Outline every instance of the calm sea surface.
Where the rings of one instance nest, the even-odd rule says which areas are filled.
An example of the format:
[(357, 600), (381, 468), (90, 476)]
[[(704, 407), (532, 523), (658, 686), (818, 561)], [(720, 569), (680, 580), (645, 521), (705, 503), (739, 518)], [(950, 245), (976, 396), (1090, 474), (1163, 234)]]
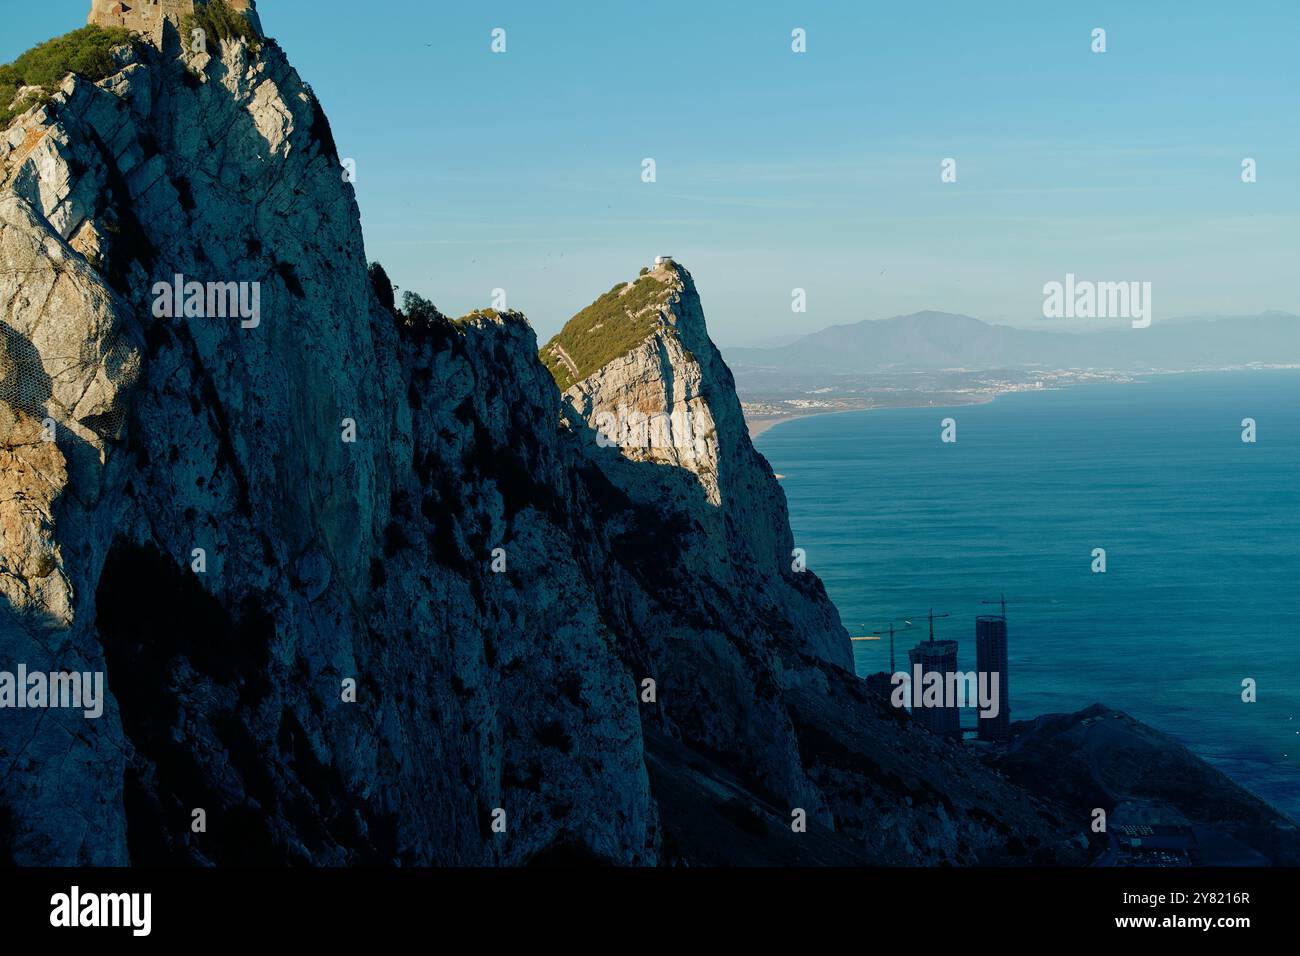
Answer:
[[(936, 621), (936, 637), (958, 640), (960, 667), (974, 670), (974, 618), (998, 609), (980, 602), (1008, 598), (1011, 719), (1080, 708), (1097, 701), (1128, 712), (1172, 736), (1292, 817), (1300, 820), (1300, 371), (1245, 371), (1232, 373), (1156, 376), (1136, 384), (1105, 384), (1006, 396), (976, 407), (877, 410), (820, 416), (784, 423), (758, 437), (756, 445), (783, 478), (797, 544), (807, 550), (809, 566), (822, 577), (851, 635), (881, 630), (890, 620), (914, 622), (898, 639), (898, 659), (906, 669), (906, 649), (925, 636), (927, 609), (951, 615)], [(888, 640), (854, 643), (858, 673), (888, 670)], [(957, 419), (957, 443), (940, 443), (940, 420)], [(1241, 420), (1258, 422), (1258, 443), (1241, 442)], [(1242, 679), (1258, 683), (1258, 703), (1242, 703)], [(1093, 574), (1093, 549), (1105, 548), (1107, 573)]]

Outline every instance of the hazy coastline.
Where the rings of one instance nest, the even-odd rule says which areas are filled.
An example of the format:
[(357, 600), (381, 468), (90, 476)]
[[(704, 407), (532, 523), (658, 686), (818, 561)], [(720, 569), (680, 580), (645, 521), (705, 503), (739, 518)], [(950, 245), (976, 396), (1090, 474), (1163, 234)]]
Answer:
[(920, 402), (888, 405), (870, 404), (853, 407), (842, 407), (811, 410), (785, 415), (757, 415), (751, 418), (746, 411), (746, 421), (751, 441), (780, 424), (810, 417), (892, 409), (947, 408), (986, 404), (993, 401), (997, 396), (990, 395), (974, 399), (955, 402)]
[(1218, 373), (1239, 373), (1257, 371), (1297, 370), (1297, 366), (1288, 364), (1254, 366), (1180, 370), (1154, 369), (1139, 373), (1122, 373), (1111, 370), (1095, 372), (1053, 372), (1051, 384), (1033, 387), (1020, 385), (1009, 387), (994, 387), (985, 391), (930, 392), (917, 390), (915, 399), (884, 403), (851, 399), (828, 399), (825, 407), (803, 407), (784, 413), (771, 411), (787, 404), (789, 400), (777, 399), (741, 401), (751, 439), (755, 439), (781, 423), (809, 417), (846, 412), (888, 409), (950, 408), (987, 404), (1002, 395), (1032, 392), (1051, 392), (1064, 390), (1083, 384), (1131, 384), (1156, 377), (1213, 372)]

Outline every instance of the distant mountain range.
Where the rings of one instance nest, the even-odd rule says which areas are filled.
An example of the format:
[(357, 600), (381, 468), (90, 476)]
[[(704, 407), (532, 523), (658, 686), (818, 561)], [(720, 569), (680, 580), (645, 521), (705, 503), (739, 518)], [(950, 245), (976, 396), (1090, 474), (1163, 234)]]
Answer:
[(730, 348), (724, 356), (733, 367), (834, 371), (917, 370), (1003, 368), (1166, 370), (1190, 370), (1260, 363), (1285, 364), (1300, 363), (1300, 316), (1279, 311), (1250, 316), (1156, 322), (1146, 329), (1125, 328), (1087, 333), (1030, 330), (989, 324), (966, 315), (927, 311), (898, 317), (832, 326), (776, 348)]

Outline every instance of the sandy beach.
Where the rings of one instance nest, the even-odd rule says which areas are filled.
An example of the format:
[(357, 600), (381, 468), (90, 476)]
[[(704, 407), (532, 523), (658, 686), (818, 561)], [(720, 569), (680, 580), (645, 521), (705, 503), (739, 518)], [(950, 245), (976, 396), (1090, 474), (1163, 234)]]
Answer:
[(746, 421), (751, 440), (756, 438), (779, 423), (793, 420), (799, 418), (808, 417), (813, 414), (826, 414), (824, 413), (810, 413), (806, 415), (798, 415), (771, 417), (757, 417)]
[(865, 406), (861, 408), (832, 408), (803, 412), (796, 414), (777, 416), (756, 416), (752, 419), (746, 418), (747, 427), (752, 440), (777, 425), (782, 423), (814, 416), (841, 414), (850, 412), (871, 410), (880, 406)]

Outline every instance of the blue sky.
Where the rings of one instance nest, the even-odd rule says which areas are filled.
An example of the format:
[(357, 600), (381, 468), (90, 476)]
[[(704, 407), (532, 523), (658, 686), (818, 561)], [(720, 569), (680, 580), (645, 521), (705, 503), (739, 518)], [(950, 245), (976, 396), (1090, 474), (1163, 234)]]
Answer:
[[(767, 2), (442, 3), (414, 0), (361, 3), (262, 0), (262, 21), (325, 104), (342, 156), (354, 158), (368, 255), (383, 262), (399, 287), (417, 289), (453, 315), (488, 303), (493, 288), (506, 288), (508, 305), (528, 313), (543, 340), (590, 300), (661, 253), (672, 253), (695, 274), (715, 341), (753, 345), (835, 324), (926, 309), (963, 312), (991, 321), (1044, 327), (1042, 284), (1071, 272), (1084, 279), (1152, 281), (1155, 321), (1175, 315), (1300, 310), (1295, 278), (1300, 271), (1300, 56), (1300, 2), (1280, 0), (1238, 4), (1200, 0), (1145, 0), (1141, 3), (935, 2), (923, 4)], [(44, 0), (39, 4), (7, 4), (0, 62), (83, 22), (89, 0)], [(1258, 183), (1240, 182), (1242, 158), (1258, 161)], [(940, 183), (940, 161), (957, 159), (957, 183)], [(1090, 52), (1092, 28), (1107, 29), (1107, 53)], [(794, 287), (807, 289), (808, 312), (790, 312)], [(790, 32), (806, 29), (808, 52), (791, 53)], [(507, 53), (489, 51), (494, 27), (506, 29)], [(645, 157), (657, 161), (657, 183), (640, 181)]]

